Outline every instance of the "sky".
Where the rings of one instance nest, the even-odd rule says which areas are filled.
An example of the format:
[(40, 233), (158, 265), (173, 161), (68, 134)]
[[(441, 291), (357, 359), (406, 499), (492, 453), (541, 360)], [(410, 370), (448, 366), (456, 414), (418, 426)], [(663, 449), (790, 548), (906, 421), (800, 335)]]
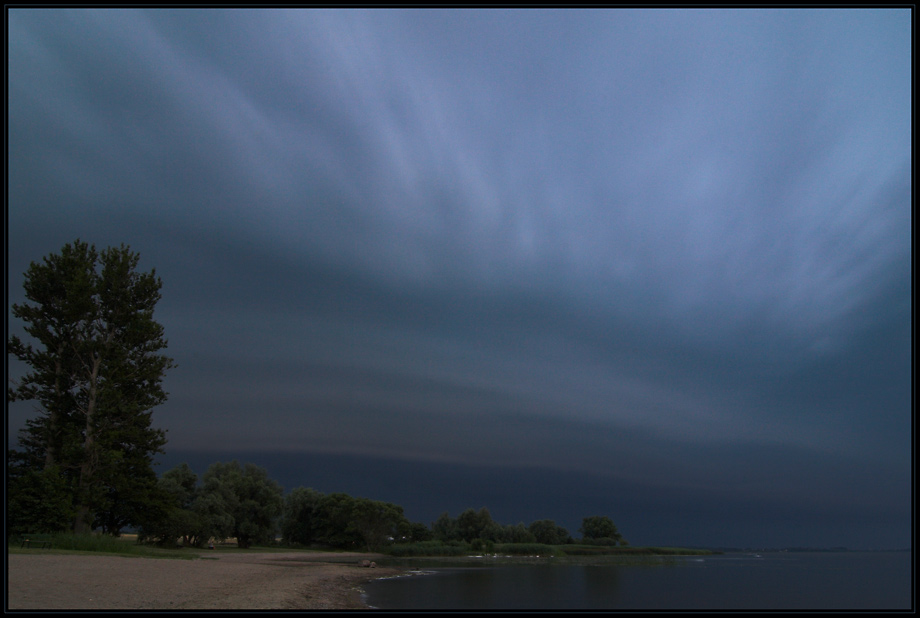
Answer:
[[(256, 462), (288, 490), (300, 486), (399, 503), (411, 520), (430, 524), (440, 513), (485, 507), (503, 525), (551, 518), (575, 535), (583, 517), (608, 514), (633, 545), (909, 547), (912, 541), (912, 12), (908, 9), (602, 9), (598, 10), (44, 9), (8, 9), (7, 208), (8, 330), (22, 332), (9, 307), (23, 300), (23, 274), (29, 265), (79, 238), (100, 248), (127, 243), (164, 282), (157, 314), (177, 365), (164, 379), (169, 401), (154, 410), (154, 425), (168, 431), (159, 471), (187, 461), (199, 475), (214, 461)], [(8, 405), (8, 443), (35, 411), (30, 403)], [(11, 378), (24, 369), (8, 358)]]

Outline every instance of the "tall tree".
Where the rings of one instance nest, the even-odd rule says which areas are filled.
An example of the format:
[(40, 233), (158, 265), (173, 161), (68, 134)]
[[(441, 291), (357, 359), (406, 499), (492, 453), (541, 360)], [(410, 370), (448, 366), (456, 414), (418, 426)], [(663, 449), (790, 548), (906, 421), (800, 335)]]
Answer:
[(202, 477), (203, 484), (201, 502), (211, 501), (213, 511), (223, 512), (232, 523), (232, 536), (236, 537), (240, 548), (248, 548), (255, 542), (268, 542), (273, 540), (276, 530), (277, 520), (282, 513), (283, 501), (283, 489), (278, 483), (269, 478), (265, 469), (250, 463), (241, 466), (236, 460), (228, 463), (217, 462), (210, 465)]
[(40, 262), (33, 262), (25, 274), (25, 294), (30, 303), (12, 305), (13, 316), (22, 320), (33, 342), (25, 342), (15, 335), (8, 340), (8, 351), (31, 368), (18, 384), (10, 386), (8, 400), (34, 400), (39, 406), (39, 416), (29, 421), (20, 438), (23, 459), (36, 469), (50, 469), (57, 466), (72, 488), (74, 512), (73, 531), (84, 532), (96, 525), (116, 534), (122, 525), (133, 524), (145, 510), (144, 504), (156, 484), (152, 469), (153, 456), (162, 450), (166, 432), (152, 427), (151, 410), (166, 400), (161, 381), (174, 361), (159, 352), (167, 347), (163, 327), (152, 317), (163, 285), (154, 272), (138, 272), (139, 256), (124, 245), (99, 252), (94, 247), (78, 240)]
[(460, 514), (457, 519), (457, 524), (460, 536), (464, 541), (469, 542), (477, 538), (488, 539), (494, 541), (496, 536), (500, 535), (501, 527), (493, 520), (489, 511), (486, 507), (482, 507), (479, 511), (475, 511), (471, 508), (467, 509)]
[(297, 544), (306, 546), (316, 541), (316, 515), (319, 504), (323, 497), (323, 493), (311, 488), (297, 487), (288, 494), (284, 499), (282, 518), (282, 537), (287, 545)]
[(352, 511), (352, 524), (363, 540), (368, 551), (374, 552), (398, 535), (401, 528), (408, 528), (410, 524), (403, 514), (403, 508), (395, 504), (363, 498), (357, 498), (354, 503)]
[(458, 524), (457, 519), (450, 517), (448, 512), (444, 511), (431, 526), (434, 538), (444, 543), (461, 540), (460, 530)]
[(556, 525), (555, 520), (538, 520), (531, 523), (528, 529), (538, 543), (554, 545), (567, 543), (571, 537), (565, 528)]
[(71, 457), (68, 447), (73, 447), (76, 434), (72, 425), (75, 417), (77, 389), (79, 329), (92, 321), (95, 308), (94, 269), (99, 256), (93, 247), (78, 241), (72, 245), (66, 244), (60, 253), (47, 256), (42, 263), (32, 263), (26, 273), (24, 285), (26, 297), (35, 304), (12, 305), (12, 314), (26, 323), (24, 329), (39, 345), (35, 348), (13, 335), (8, 342), (8, 352), (29, 365), (33, 370), (8, 391), (8, 400), (35, 400), (42, 410), (39, 418), (29, 420), (19, 444), (46, 469)]
[(579, 530), (582, 534), (584, 540), (593, 541), (598, 541), (603, 539), (607, 539), (614, 544), (622, 538), (613, 521), (608, 516), (592, 516), (583, 518), (583, 522)]
[(359, 547), (363, 543), (363, 539), (353, 523), (356, 499), (342, 491), (323, 495), (317, 504), (313, 514), (313, 520), (314, 540), (318, 543), (332, 547), (353, 549)]
[(231, 514), (226, 511), (227, 505), (220, 496), (212, 493), (204, 493), (198, 482), (198, 477), (186, 463), (166, 471), (158, 481), (159, 491), (166, 495), (166, 503), (162, 513), (156, 513), (140, 525), (139, 538), (147, 542), (153, 542), (171, 547), (180, 538), (183, 546), (192, 547), (200, 547), (212, 537), (221, 538), (232, 536), (234, 520)]

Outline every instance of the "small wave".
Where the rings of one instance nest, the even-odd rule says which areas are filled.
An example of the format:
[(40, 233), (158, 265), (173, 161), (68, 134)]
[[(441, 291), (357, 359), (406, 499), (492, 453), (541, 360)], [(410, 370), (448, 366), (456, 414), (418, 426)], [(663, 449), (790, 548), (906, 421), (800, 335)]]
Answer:
[(412, 569), (407, 571), (393, 575), (376, 578), (376, 580), (386, 580), (399, 579), (409, 577), (424, 575), (429, 575), (437, 573), (433, 570), (416, 569)]

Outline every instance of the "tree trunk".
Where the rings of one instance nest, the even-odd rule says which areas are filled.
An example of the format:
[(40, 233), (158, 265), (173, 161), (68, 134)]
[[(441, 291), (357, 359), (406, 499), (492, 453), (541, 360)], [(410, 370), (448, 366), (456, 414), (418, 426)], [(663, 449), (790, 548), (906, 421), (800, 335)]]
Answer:
[(97, 354), (93, 360), (93, 364), (89, 382), (89, 389), (87, 402), (83, 459), (80, 470), (79, 483), (76, 496), (78, 501), (73, 529), (75, 533), (85, 533), (90, 531), (92, 526), (91, 497), (92, 482), (95, 471), (95, 440), (93, 420), (95, 415), (98, 392), (98, 375), (103, 355)]
[(45, 469), (51, 469), (56, 463), (55, 451), (56, 449), (56, 435), (59, 429), (62, 403), (63, 398), (61, 384), (63, 371), (62, 360), (65, 349), (65, 345), (59, 344), (57, 351), (55, 366), (54, 403), (49, 412), (49, 420), (48, 433), (46, 439)]

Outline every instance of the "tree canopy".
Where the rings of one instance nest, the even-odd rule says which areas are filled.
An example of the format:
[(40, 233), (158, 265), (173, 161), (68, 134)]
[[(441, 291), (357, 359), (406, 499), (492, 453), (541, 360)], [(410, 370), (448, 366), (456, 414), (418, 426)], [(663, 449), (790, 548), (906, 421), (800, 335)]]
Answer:
[(598, 542), (604, 542), (607, 544), (615, 544), (623, 540), (613, 521), (607, 516), (592, 516), (583, 518), (583, 523), (579, 530), (582, 534), (584, 540)]
[[(167, 400), (161, 381), (174, 361), (160, 352), (167, 346), (163, 328), (152, 316), (163, 284), (154, 272), (138, 272), (139, 256), (124, 245), (98, 252), (95, 247), (79, 240), (31, 265), (25, 274), (24, 290), (28, 303), (12, 305), (12, 316), (23, 321), (31, 342), (14, 335), (8, 339), (8, 351), (31, 369), (8, 389), (8, 401), (29, 400), (38, 403), (39, 415), (29, 420), (19, 439), (21, 451), (11, 454), (10, 497), (36, 483), (35, 473), (42, 470), (41, 481), (64, 492), (55, 518), (27, 513), (15, 514), (35, 528), (59, 528), (64, 510), (72, 514), (72, 530), (81, 532), (96, 528), (115, 533), (125, 526), (139, 523), (163, 504), (151, 461), (166, 443), (165, 432), (152, 426), (151, 410)], [(16, 508), (28, 508), (29, 500), (12, 500)]]
[(283, 500), (283, 489), (278, 483), (269, 478), (265, 469), (250, 463), (241, 466), (236, 460), (228, 463), (213, 463), (202, 476), (203, 493), (216, 504), (212, 510), (226, 514), (232, 522), (229, 529), (225, 528), (220, 536), (226, 537), (231, 536), (236, 537), (240, 547), (246, 548), (255, 542), (270, 542), (274, 540), (276, 519), (281, 515)]
[(533, 535), (535, 542), (549, 545), (564, 544), (571, 541), (571, 537), (566, 529), (557, 525), (554, 520), (543, 519), (535, 521), (529, 525), (529, 532)]

